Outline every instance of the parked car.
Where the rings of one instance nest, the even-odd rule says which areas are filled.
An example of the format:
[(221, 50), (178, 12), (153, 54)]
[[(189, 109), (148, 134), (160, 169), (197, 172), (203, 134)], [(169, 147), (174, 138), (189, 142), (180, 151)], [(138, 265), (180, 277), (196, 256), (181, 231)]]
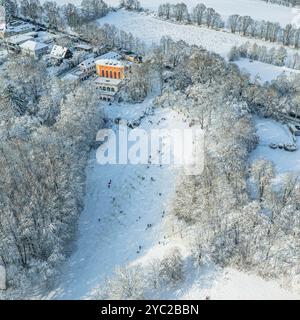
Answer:
[(294, 144), (285, 144), (284, 146), (284, 150), (291, 152), (293, 152), (297, 151), (297, 146)]
[(272, 149), (277, 149), (278, 148), (278, 144), (272, 143), (268, 146)]

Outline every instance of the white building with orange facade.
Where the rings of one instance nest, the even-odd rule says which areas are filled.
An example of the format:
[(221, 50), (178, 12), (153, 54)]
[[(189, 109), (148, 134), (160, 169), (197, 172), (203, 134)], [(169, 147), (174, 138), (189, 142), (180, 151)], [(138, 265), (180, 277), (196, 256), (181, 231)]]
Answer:
[(96, 61), (96, 70), (98, 77), (95, 81), (96, 86), (99, 91), (100, 99), (107, 101), (113, 101), (116, 95), (120, 88), (122, 83), (126, 77), (127, 73), (130, 67), (128, 63), (114, 59), (103, 59), (103, 58)]

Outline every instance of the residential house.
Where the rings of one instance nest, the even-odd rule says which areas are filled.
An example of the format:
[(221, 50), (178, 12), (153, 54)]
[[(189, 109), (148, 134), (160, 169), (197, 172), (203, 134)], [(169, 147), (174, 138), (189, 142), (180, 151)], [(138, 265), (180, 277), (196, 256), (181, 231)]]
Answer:
[(41, 56), (47, 53), (49, 48), (46, 44), (38, 42), (31, 40), (30, 40), (21, 44), (20, 47), (22, 53), (27, 54), (36, 58), (41, 58)]
[(26, 42), (27, 41), (32, 40), (34, 39), (32, 35), (29, 35), (25, 34), (23, 35), (17, 35), (6, 38), (5, 43), (7, 47), (7, 49), (18, 52), (21, 52), (20, 45)]
[(99, 58), (90, 58), (80, 63), (79, 66), (80, 70), (85, 73), (86, 76), (88, 77), (95, 73), (96, 73), (96, 60)]
[(107, 53), (100, 56), (99, 59), (117, 60), (120, 60), (122, 57), (123, 56), (118, 53), (113, 51), (111, 51)]
[(96, 69), (99, 76), (95, 81), (96, 86), (99, 91), (100, 99), (107, 101), (111, 101), (115, 100), (115, 98), (119, 90), (122, 83), (126, 77), (126, 73), (130, 70), (128, 64), (121, 61), (108, 59), (100, 59), (96, 61)]
[(64, 59), (68, 59), (72, 58), (73, 54), (72, 53), (68, 48), (57, 45), (54, 45), (52, 49), (50, 54), (50, 58), (54, 60), (59, 63), (61, 63)]
[(116, 79), (121, 79), (121, 80), (125, 79), (126, 72), (129, 68), (127, 64), (123, 63), (122, 61), (107, 59), (100, 59), (96, 61), (96, 66), (97, 74), (101, 77), (111, 78)]
[(110, 101), (108, 102), (114, 101), (116, 95), (119, 90), (122, 83), (122, 80), (118, 79), (112, 79), (108, 78), (98, 77), (94, 82), (96, 85), (96, 87), (99, 91), (100, 99), (104, 101)]

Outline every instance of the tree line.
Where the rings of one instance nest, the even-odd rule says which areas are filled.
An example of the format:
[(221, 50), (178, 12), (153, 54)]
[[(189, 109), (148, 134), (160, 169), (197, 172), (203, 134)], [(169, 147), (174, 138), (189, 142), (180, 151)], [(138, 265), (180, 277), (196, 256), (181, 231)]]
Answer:
[(14, 289), (21, 290), (37, 282), (47, 284), (58, 273), (58, 267), (67, 254), (76, 233), (78, 217), (82, 210), (85, 191), (85, 170), (90, 151), (94, 144), (96, 133), (102, 126), (102, 116), (96, 91), (85, 85), (75, 90), (59, 79), (49, 78), (45, 64), (24, 56), (13, 56), (4, 65), (0, 75), (0, 174), (1, 178), (0, 195), (0, 263), (6, 267), (9, 292)]
[(300, 1), (298, 0), (261, 0), (267, 3), (277, 4), (289, 7), (294, 7), (300, 5)]
[(179, 3), (174, 5), (167, 3), (159, 6), (157, 15), (161, 18), (183, 23), (191, 23), (196, 25), (209, 27), (217, 30), (225, 28), (232, 33), (263, 40), (270, 42), (279, 43), (285, 46), (290, 46), (298, 49), (300, 45), (300, 29), (294, 27), (290, 24), (283, 27), (278, 23), (267, 21), (259, 21), (254, 19), (249, 16), (241, 16), (237, 14), (231, 15), (226, 22), (222, 20), (221, 15), (211, 8), (207, 8), (204, 4), (199, 4), (196, 6), (189, 12), (187, 5), (183, 3)]
[(254, 271), (266, 277), (290, 277), (295, 280), (299, 278), (298, 266), (300, 261), (299, 240), (300, 235), (298, 225), (300, 214), (299, 208), (300, 184), (297, 176), (287, 174), (280, 185), (274, 185), (275, 171), (272, 162), (261, 160), (248, 164), (249, 154), (255, 148), (257, 141), (251, 113), (275, 117), (280, 108), (298, 108), (300, 99), (300, 77), (289, 78), (281, 77), (268, 84), (251, 83), (248, 75), (243, 74), (233, 65), (229, 64), (219, 56), (195, 46), (189, 47), (182, 42), (176, 43), (169, 39), (164, 39), (160, 50), (163, 63), (169, 66), (174, 61), (171, 78), (169, 73), (160, 97), (156, 101), (157, 107), (172, 107), (205, 130), (205, 152), (204, 169), (202, 174), (192, 176), (182, 175), (178, 181), (176, 196), (169, 211), (175, 220), (186, 225), (183, 233), (190, 242), (195, 261), (202, 265), (212, 262), (224, 266), (232, 266)]
[(285, 66), (293, 69), (300, 70), (300, 57), (297, 52), (291, 55), (288, 55), (287, 50), (283, 47), (275, 48), (273, 47), (269, 49), (265, 46), (260, 46), (255, 43), (253, 44), (247, 42), (239, 47), (235, 46), (230, 50), (228, 57), (230, 61), (235, 61), (241, 58), (248, 58), (252, 60), (259, 61), (277, 66)]
[(185, 3), (180, 3), (172, 5), (172, 4), (167, 3), (159, 6), (158, 11), (158, 17), (169, 20), (173, 20), (177, 22), (184, 23), (192, 23), (200, 26), (202, 25), (206, 26), (210, 28), (217, 29), (224, 27), (224, 23), (221, 18), (220, 14), (219, 14), (212, 8), (208, 8), (203, 4), (199, 4), (193, 9), (190, 14), (188, 8)]
[(22, 17), (30, 20), (35, 23), (39, 23), (47, 26), (50, 28), (62, 30), (67, 26), (75, 28), (86, 23), (100, 18), (106, 15), (109, 11), (108, 5), (102, 0), (82, 0), (80, 7), (78, 7), (71, 3), (60, 6), (56, 1), (46, 1), (42, 3), (38, 0), (6, 0), (6, 5), (8, 17), (11, 19), (14, 17)]

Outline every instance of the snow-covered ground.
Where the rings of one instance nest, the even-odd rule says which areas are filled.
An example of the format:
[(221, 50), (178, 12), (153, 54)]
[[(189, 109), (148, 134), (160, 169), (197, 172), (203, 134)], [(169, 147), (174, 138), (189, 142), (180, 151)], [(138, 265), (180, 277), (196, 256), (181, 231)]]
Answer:
[[(134, 36), (139, 38), (147, 44), (158, 43), (163, 36), (170, 36), (176, 41), (183, 40), (192, 45), (193, 44), (200, 45), (210, 51), (213, 51), (225, 57), (233, 46), (240, 46), (248, 41), (252, 44), (264, 45), (268, 47), (279, 46), (281, 45), (272, 44), (256, 39), (252, 39), (227, 32), (208, 29), (204, 27), (189, 25), (183, 25), (161, 20), (149, 15), (123, 10), (118, 10), (117, 12), (113, 12), (98, 20), (100, 25), (106, 24), (105, 23), (114, 25), (118, 28), (127, 32), (131, 32)], [(289, 52), (297, 52), (294, 50), (290, 49)]]
[(299, 300), (299, 294), (293, 293), (286, 289), (283, 289), (279, 284), (274, 281), (266, 281), (255, 275), (245, 273), (229, 268), (224, 269), (209, 269), (201, 274), (199, 274), (197, 281), (191, 286), (189, 290), (181, 299), (194, 300), (204, 299), (208, 297), (213, 300)]
[[(199, 3), (203, 3), (208, 7), (212, 7), (226, 19), (233, 14), (248, 15), (255, 19), (277, 22), (284, 26), (290, 23), (292, 23), (298, 12), (294, 9), (269, 3), (259, 0), (184, 0), (183, 2), (190, 8), (192, 8)], [(173, 4), (178, 3), (178, 0), (140, 0), (142, 7), (146, 9), (150, 9), (152, 11), (157, 11), (159, 5), (167, 2)], [(59, 4), (71, 2), (79, 6), (82, 0), (59, 0)], [(120, 2), (119, 0), (105, 0), (106, 3), (112, 6), (118, 6)]]
[[(88, 299), (95, 289), (103, 287), (107, 279), (112, 276), (115, 269), (120, 266), (137, 264), (146, 265), (154, 259), (159, 258), (169, 249), (175, 246), (180, 248), (187, 265), (191, 269), (187, 272), (185, 281), (175, 290), (165, 290), (159, 294), (159, 299), (183, 299), (188, 300), (209, 298), (214, 299), (300, 299), (300, 296), (280, 287), (277, 282), (264, 280), (254, 275), (249, 275), (230, 268), (223, 269), (213, 266), (198, 268), (194, 267), (190, 261), (190, 252), (186, 243), (178, 234), (172, 235), (169, 218), (164, 212), (175, 193), (175, 181), (180, 169), (171, 166), (123, 165), (125, 166), (111, 165), (102, 166), (97, 163), (95, 153), (92, 153), (87, 170), (87, 189), (84, 209), (79, 222), (79, 234), (75, 250), (62, 269), (57, 288), (38, 297), (46, 299)], [(142, 122), (140, 127), (146, 130), (154, 128), (187, 128), (188, 124), (182, 116), (169, 109), (156, 109), (153, 115), (147, 116)], [(105, 111), (110, 120), (119, 117), (128, 120), (137, 119), (151, 104), (151, 99), (147, 99), (144, 103), (136, 105), (114, 105), (105, 107)], [(147, 228), (148, 223), (153, 227)]]
[(287, 126), (273, 120), (269, 119), (264, 119), (256, 117), (255, 122), (257, 133), (260, 139), (259, 144), (256, 149), (252, 153), (250, 159), (251, 163), (257, 159), (266, 159), (271, 161), (274, 163), (276, 172), (279, 178), (283, 174), (291, 172), (291, 173), (298, 174), (300, 173), (300, 142), (298, 137), (297, 142), (298, 150), (295, 152), (289, 152), (282, 150), (278, 149), (274, 150), (269, 147), (270, 143), (282, 144), (289, 143), (293, 143), (292, 137), (290, 132)]
[[(60, 284), (57, 289), (48, 294), (46, 298), (69, 299), (82, 299), (88, 296), (93, 288), (103, 284), (112, 273), (116, 267), (133, 262), (146, 254), (153, 247), (164, 239), (163, 213), (167, 208), (168, 204), (175, 192), (175, 183), (178, 169), (171, 166), (123, 165), (99, 165), (96, 160), (96, 155), (92, 154), (87, 171), (87, 188), (85, 204), (85, 208), (80, 218), (79, 225), (79, 236), (74, 253), (67, 262), (62, 271), (62, 276), (59, 280)], [(151, 127), (168, 128), (176, 128), (189, 127), (174, 111), (166, 110), (157, 110), (154, 115), (146, 118), (140, 127), (147, 130)], [(150, 104), (149, 99), (145, 103), (133, 106), (129, 105), (107, 106), (106, 111), (110, 118), (119, 117), (128, 120), (135, 120)], [(153, 226), (147, 229), (148, 223)], [(140, 245), (143, 249), (138, 253)]]
[(295, 73), (300, 74), (300, 70), (296, 70), (284, 67), (280, 67), (265, 63), (258, 61), (254, 61), (252, 62), (248, 59), (240, 59), (240, 60), (233, 62), (238, 65), (241, 70), (250, 73), (251, 77), (251, 78), (254, 82), (255, 78), (256, 78), (262, 83), (269, 81), (269, 82), (273, 80), (282, 74), (286, 74), (288, 76)]

